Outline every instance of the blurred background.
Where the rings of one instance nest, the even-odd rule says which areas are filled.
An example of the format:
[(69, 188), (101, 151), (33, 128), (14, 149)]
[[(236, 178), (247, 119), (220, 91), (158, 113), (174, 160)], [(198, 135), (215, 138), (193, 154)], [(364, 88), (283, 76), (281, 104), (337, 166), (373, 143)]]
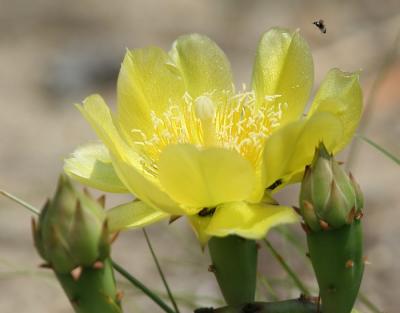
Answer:
[[(400, 2), (396, 0), (313, 1), (219, 0), (152, 0), (108, 1), (0, 0), (0, 187), (19, 196), (40, 208), (52, 193), (65, 157), (78, 145), (96, 137), (73, 105), (92, 93), (101, 93), (111, 105), (115, 103), (115, 87), (119, 66), (126, 49), (154, 45), (168, 49), (175, 38), (183, 33), (198, 32), (208, 35), (220, 45), (231, 60), (237, 85), (249, 82), (257, 41), (264, 31), (273, 26), (299, 28), (313, 50), (317, 87), (327, 70), (335, 66), (347, 71), (362, 70), (361, 77), (365, 98), (366, 111), (359, 131), (396, 154), (400, 156), (400, 48), (398, 39), (400, 28)], [(400, 304), (400, 245), (400, 167), (372, 147), (356, 139), (349, 155), (349, 148), (339, 159), (350, 162), (349, 166), (364, 191), (366, 199), (365, 235), (366, 251), (370, 264), (366, 269), (362, 292), (383, 312), (396, 312)], [(40, 261), (32, 245), (29, 212), (0, 196), (0, 312), (43, 312), (64, 313), (72, 311), (61, 289), (48, 271), (37, 268)], [(150, 227), (148, 231), (166, 274), (183, 312), (189, 312), (196, 306), (217, 305), (220, 297), (212, 274), (206, 271), (210, 262), (207, 253), (203, 253), (186, 222), (182, 219), (169, 226), (164, 223)], [(140, 279), (161, 294), (165, 293), (140, 230), (123, 233), (114, 246), (114, 258)], [(304, 237), (298, 226), (270, 232), (269, 238), (309, 287), (316, 289), (314, 280), (305, 258)], [(300, 293), (263, 245), (261, 249), (259, 299), (272, 298), (275, 292), (278, 298), (295, 297)], [(161, 312), (156, 306), (121, 280), (120, 288), (125, 292), (124, 304), (127, 312)], [(293, 186), (278, 196), (286, 204), (297, 204), (297, 187)], [(322, 34), (312, 23), (320, 18), (325, 21), (328, 33)], [(111, 196), (107, 200), (109, 206), (127, 199)], [(363, 302), (358, 307), (364, 312), (372, 312)], [(285, 236), (295, 240), (296, 250)], [(268, 292), (268, 283), (276, 287)]]

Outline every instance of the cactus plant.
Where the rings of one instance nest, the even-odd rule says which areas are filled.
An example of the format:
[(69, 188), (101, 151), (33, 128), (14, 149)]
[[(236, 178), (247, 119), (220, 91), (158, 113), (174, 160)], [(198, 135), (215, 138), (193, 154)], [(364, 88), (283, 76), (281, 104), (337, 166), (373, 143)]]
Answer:
[(121, 313), (120, 300), (120, 295), (117, 291), (111, 262), (109, 255), (110, 250), (109, 235), (105, 214), (101, 205), (87, 194), (76, 191), (67, 176), (61, 176), (58, 185), (54, 198), (48, 201), (41, 212), (38, 224), (33, 219), (33, 233), (35, 245), (40, 255), (47, 262), (43, 265), (52, 269), (67, 295), (76, 312), (83, 313), (99, 312), (104, 313)]
[(217, 237), (211, 238), (208, 244), (211, 258), (213, 263), (211, 269), (215, 274), (222, 293), (228, 305), (239, 305), (254, 301), (256, 286), (257, 260), (258, 253), (255, 240), (250, 240), (233, 235), (221, 238)]
[(311, 165), (306, 169), (302, 183), (300, 195), (300, 212), (304, 219), (309, 253), (319, 286), (322, 303), (322, 309), (324, 313), (350, 313), (357, 297), (364, 269), (362, 239), (362, 229), (361, 222), (363, 202), (363, 198), (359, 187), (352, 176), (348, 176), (340, 166), (328, 152), (322, 142), (316, 150), (314, 159)]

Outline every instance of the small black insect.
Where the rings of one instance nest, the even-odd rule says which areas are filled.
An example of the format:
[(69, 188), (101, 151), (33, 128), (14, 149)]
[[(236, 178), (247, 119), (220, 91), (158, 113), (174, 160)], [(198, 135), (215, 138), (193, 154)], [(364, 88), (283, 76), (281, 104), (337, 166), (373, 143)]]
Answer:
[(216, 209), (217, 208), (203, 208), (199, 213), (198, 211), (198, 216), (202, 217), (206, 217), (211, 216), (215, 213)]
[(283, 183), (282, 179), (279, 179), (277, 180), (271, 185), (266, 189), (270, 190), (273, 190)]
[(323, 20), (321, 19), (312, 23), (323, 33), (326, 33), (327, 30)]

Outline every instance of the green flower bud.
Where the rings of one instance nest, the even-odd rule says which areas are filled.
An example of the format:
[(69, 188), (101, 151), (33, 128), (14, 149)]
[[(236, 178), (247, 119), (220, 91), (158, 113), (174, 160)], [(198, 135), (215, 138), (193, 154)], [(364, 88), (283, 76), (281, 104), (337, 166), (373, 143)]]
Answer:
[(359, 187), (352, 176), (347, 174), (328, 152), (322, 142), (316, 150), (313, 162), (306, 170), (302, 183), (300, 195), (300, 210), (306, 224), (307, 238), (309, 254), (319, 286), (319, 292), (322, 302), (322, 313), (350, 313), (357, 297), (364, 270), (363, 255), (363, 241), (361, 220), (363, 204), (363, 197)]
[(109, 254), (108, 230), (104, 212), (102, 206), (88, 195), (75, 190), (70, 181), (66, 176), (61, 176), (59, 180), (57, 190), (53, 199), (47, 202), (40, 215), (38, 225), (33, 230), (35, 245), (39, 253), (46, 262), (58, 273), (68, 273), (80, 266), (87, 267), (91, 266), (97, 261), (104, 260)]
[(325, 230), (329, 228), (337, 229), (347, 224), (352, 224), (354, 219), (359, 213), (363, 206), (363, 198), (359, 187), (352, 176), (347, 175), (338, 162), (334, 160), (333, 156), (329, 154), (322, 142), (317, 149), (311, 166), (307, 167), (302, 182), (300, 196), (300, 211), (308, 227), (313, 231)]

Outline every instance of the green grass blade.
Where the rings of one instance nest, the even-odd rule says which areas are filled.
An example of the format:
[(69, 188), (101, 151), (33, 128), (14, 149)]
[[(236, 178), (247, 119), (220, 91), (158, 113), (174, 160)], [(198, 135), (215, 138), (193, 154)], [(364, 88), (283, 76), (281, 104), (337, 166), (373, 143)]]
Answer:
[(259, 274), (259, 280), (262, 285), (268, 293), (268, 294), (272, 300), (273, 301), (278, 301), (279, 299), (279, 297), (277, 293), (271, 284), (265, 276)]
[[(376, 77), (373, 82), (368, 96), (366, 98), (362, 120), (358, 128), (360, 133), (364, 133), (368, 126), (374, 115), (374, 110), (376, 109), (378, 92), (382, 86), (389, 73), (392, 66), (397, 60), (398, 51), (400, 47), (400, 32), (397, 32), (396, 38), (394, 39), (393, 43), (389, 49), (383, 55), (382, 62), (378, 70)], [(359, 148), (360, 141), (353, 141), (350, 146), (348, 156), (346, 163), (346, 169), (349, 170), (352, 166), (354, 161), (358, 158)]]
[(398, 165), (400, 165), (400, 159), (384, 148), (370, 139), (362, 135), (357, 134), (356, 137), (364, 141), (376, 149), (387, 157), (393, 161)]
[(8, 198), (13, 201), (29, 210), (32, 213), (36, 215), (38, 215), (40, 214), (40, 210), (39, 210), (33, 206), (26, 202), (14, 195), (4, 190), (1, 190), (0, 188), (0, 195), (2, 195)]
[(310, 291), (308, 289), (302, 282), (295, 272), (284, 259), (274, 247), (271, 243), (271, 242), (266, 239), (263, 240), (265, 244), (268, 249), (279, 263), (286, 272), (292, 279), (296, 286), (300, 289), (302, 293), (306, 295), (310, 295)]
[(143, 232), (148, 246), (151, 253), (156, 266), (163, 283), (166, 289), (167, 293), (174, 308), (176, 312), (176, 313), (180, 313), (179, 309), (172, 293), (166, 279), (153, 248), (151, 242), (147, 233), (145, 229), (143, 227)]
[(282, 238), (284, 241), (289, 243), (292, 247), (296, 249), (297, 252), (305, 258), (307, 258), (305, 251), (306, 251), (306, 243), (299, 240), (299, 237), (297, 233), (294, 233), (292, 229), (291, 229), (286, 225), (282, 225), (274, 228), (274, 231), (278, 233)]
[(162, 308), (166, 313), (175, 313), (175, 311), (171, 308), (157, 295), (142, 283), (134, 277), (120, 265), (113, 261), (112, 260), (112, 264), (115, 270), (119, 273), (133, 285), (139, 289), (146, 295)]
[(383, 313), (383, 311), (382, 311), (373, 303), (361, 292), (360, 292), (358, 296), (360, 302), (364, 304), (371, 312), (376, 313)]

